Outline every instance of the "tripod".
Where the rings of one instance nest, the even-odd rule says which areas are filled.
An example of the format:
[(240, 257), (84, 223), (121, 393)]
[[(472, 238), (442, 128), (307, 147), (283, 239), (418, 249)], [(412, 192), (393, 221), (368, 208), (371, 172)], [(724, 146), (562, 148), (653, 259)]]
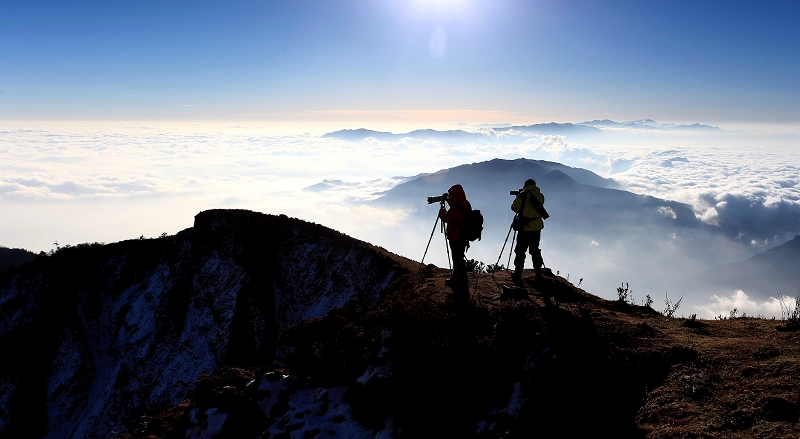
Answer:
[[(499, 286), (501, 285), (495, 280), (494, 276), (499, 263), (502, 257), (504, 250), (513, 229), (514, 232), (511, 245), (509, 251), (508, 261), (506, 266), (506, 270), (510, 271), (511, 256), (514, 250), (514, 243), (517, 237), (517, 230), (514, 229), (514, 224), (516, 223), (519, 214), (517, 214), (512, 221), (499, 256), (495, 265), (495, 269), (492, 273), (492, 278), (495, 283)], [(540, 253), (539, 255), (540, 261), (542, 265), (542, 268), (546, 268), (544, 261)], [(533, 254), (530, 255), (533, 257)]]
[(503, 254), (504, 250), (512, 231), (514, 232), (512, 239), (512, 243), (509, 251), (508, 262), (506, 266), (506, 270), (510, 270), (511, 255), (513, 251), (514, 245), (516, 238), (517, 231), (512, 229), (515, 221), (517, 217), (516, 214), (509, 228), (507, 235), (505, 239), (496, 263), (492, 272), (492, 280), (499, 286), (501, 285), (496, 281), (495, 276), (498, 267)]
[[(427, 244), (425, 251), (421, 260), (417, 275), (421, 272), (424, 264), (424, 260), (427, 254), (431, 242), (437, 226), (438, 224), (440, 227), (440, 232), (444, 235), (445, 243), (445, 247), (447, 252), (449, 269), (450, 269), (452, 275), (452, 266), (451, 262), (449, 246), (447, 241), (447, 237), (445, 233), (445, 225), (443, 221), (439, 223), (440, 218), (438, 212), (436, 218), (436, 219)], [(441, 200), (440, 205), (441, 209), (445, 209), (445, 202)]]

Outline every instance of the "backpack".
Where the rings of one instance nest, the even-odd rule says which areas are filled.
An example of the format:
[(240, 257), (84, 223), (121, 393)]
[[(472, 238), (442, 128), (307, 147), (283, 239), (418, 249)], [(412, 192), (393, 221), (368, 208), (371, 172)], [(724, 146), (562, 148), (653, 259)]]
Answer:
[(529, 218), (522, 215), (524, 211), (526, 202), (530, 198), (532, 205), (533, 203), (534, 208), (543, 220), (549, 219), (550, 215), (536, 197), (524, 190), (522, 190), (518, 195), (523, 197), (519, 212), (515, 216), (512, 222), (512, 227), (514, 231), (522, 231), (524, 227), (528, 225), (534, 218)]
[(464, 212), (464, 218), (461, 233), (462, 237), (468, 241), (481, 240), (481, 234), (482, 234), (484, 218), (480, 210), (476, 210), (468, 209), (458, 204), (454, 204), (457, 206)]

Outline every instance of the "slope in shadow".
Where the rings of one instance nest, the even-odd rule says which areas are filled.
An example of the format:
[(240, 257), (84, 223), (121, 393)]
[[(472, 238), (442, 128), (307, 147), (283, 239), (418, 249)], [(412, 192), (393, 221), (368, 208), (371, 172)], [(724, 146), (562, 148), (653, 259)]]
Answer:
[(4, 393), (0, 406), (5, 421), (0, 427), (1, 437), (107, 437), (111, 431), (126, 432), (137, 426), (142, 416), (154, 414), (181, 401), (201, 374), (212, 374), (224, 365), (247, 366), (272, 362), (279, 333), (286, 326), (306, 318), (319, 317), (352, 299), (365, 302), (376, 300), (381, 289), (407, 270), (402, 259), (389, 257), (385, 251), (321, 226), (290, 218), (243, 211), (219, 210), (198, 213), (193, 227), (170, 237), (126, 241), (107, 245), (85, 244), (59, 250), (51, 256), (39, 256), (22, 268), (0, 273), (0, 386)]

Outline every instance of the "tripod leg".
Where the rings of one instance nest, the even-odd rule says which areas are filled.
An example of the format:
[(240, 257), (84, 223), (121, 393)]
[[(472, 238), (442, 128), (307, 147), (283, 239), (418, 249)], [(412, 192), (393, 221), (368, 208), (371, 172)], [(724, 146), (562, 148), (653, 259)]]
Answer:
[(512, 243), (510, 247), (509, 256), (508, 258), (507, 269), (511, 270), (510, 269), (511, 254), (513, 253), (515, 239), (516, 239), (517, 232), (515, 230), (514, 233), (512, 240)]
[(450, 267), (451, 273), (451, 277), (453, 268), (451, 262), (450, 251), (449, 247), (449, 243), (446, 235), (444, 236), (445, 240), (445, 245), (447, 253), (448, 259), (448, 266)]
[(428, 243), (427, 243), (425, 251), (420, 263), (420, 266), (417, 273), (421, 272), (424, 262), (424, 260), (426, 256), (431, 242), (437, 226), (439, 222), (439, 217), (437, 214), (436, 220), (431, 233)]
[(502, 257), (505, 247), (507, 243), (512, 230), (513, 224), (509, 226), (509, 229), (500, 253), (496, 262), (495, 266), (499, 265), (499, 263)]
[(511, 232), (513, 228), (513, 221), (512, 223), (509, 227), (509, 229), (500, 253), (497, 260), (493, 271), (492, 272), (492, 279), (499, 287), (499, 283), (495, 280), (495, 274), (497, 270), (497, 268), (504, 252), (505, 247), (508, 241), (508, 239), (511, 234)]

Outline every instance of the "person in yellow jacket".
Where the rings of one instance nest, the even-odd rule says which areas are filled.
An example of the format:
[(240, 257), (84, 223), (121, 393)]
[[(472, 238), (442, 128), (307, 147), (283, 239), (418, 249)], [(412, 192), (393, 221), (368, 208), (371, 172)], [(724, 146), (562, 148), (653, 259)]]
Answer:
[(537, 276), (541, 276), (543, 261), (539, 247), (541, 234), (544, 224), (541, 213), (536, 208), (536, 202), (531, 201), (531, 197), (535, 197), (539, 204), (543, 205), (545, 200), (543, 195), (532, 178), (525, 181), (523, 190), (517, 196), (512, 204), (511, 209), (517, 213), (522, 225), (517, 234), (517, 242), (514, 250), (515, 254), (514, 262), (515, 268), (512, 278), (517, 285), (522, 285), (522, 271), (524, 266), (527, 250), (531, 254), (534, 270)]

